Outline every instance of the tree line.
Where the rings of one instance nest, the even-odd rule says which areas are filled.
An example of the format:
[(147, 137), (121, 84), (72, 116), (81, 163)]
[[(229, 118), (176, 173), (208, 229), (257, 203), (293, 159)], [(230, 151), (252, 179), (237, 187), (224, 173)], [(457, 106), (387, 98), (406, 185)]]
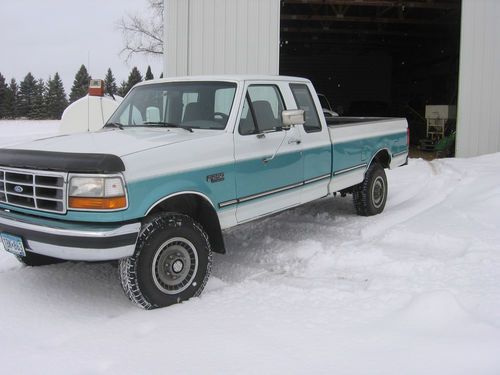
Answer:
[[(16, 119), (20, 118), (35, 119), (60, 119), (68, 105), (85, 96), (88, 92), (89, 83), (91, 79), (86, 67), (82, 65), (75, 76), (69, 97), (67, 97), (60, 75), (56, 73), (46, 81), (34, 77), (30, 71), (19, 84), (13, 77), (9, 84), (0, 72), (0, 119)], [(144, 78), (136, 66), (132, 69), (127, 80), (122, 81), (119, 87), (110, 67), (105, 75), (105, 93), (112, 96), (125, 96), (134, 85), (145, 80), (155, 79), (149, 65)]]

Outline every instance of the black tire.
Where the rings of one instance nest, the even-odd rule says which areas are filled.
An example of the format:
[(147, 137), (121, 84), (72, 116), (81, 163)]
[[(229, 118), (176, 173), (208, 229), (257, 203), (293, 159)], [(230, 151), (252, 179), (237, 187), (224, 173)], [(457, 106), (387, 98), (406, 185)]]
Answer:
[(20, 262), (27, 266), (33, 267), (38, 266), (42, 266), (61, 263), (66, 261), (61, 259), (60, 259), (42, 255), (26, 251), (26, 255), (25, 257), (17, 256), (16, 257), (19, 261)]
[(363, 216), (371, 216), (379, 214), (383, 211), (387, 200), (388, 188), (386, 175), (382, 166), (377, 163), (372, 163), (366, 173), (363, 182), (355, 187), (353, 193), (353, 199), (355, 208), (358, 215)]
[(122, 288), (129, 299), (142, 308), (149, 309), (164, 307), (181, 302), (200, 295), (204, 288), (211, 273), (212, 255), (210, 244), (207, 235), (201, 226), (186, 215), (171, 213), (162, 213), (148, 220), (142, 227), (134, 255), (120, 260), (119, 267)]

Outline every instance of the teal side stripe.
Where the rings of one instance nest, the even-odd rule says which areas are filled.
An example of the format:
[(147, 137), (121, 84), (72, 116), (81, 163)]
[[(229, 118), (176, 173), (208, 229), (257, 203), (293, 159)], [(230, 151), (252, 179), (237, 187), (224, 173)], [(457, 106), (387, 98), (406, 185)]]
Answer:
[[(219, 203), (230, 202), (236, 199), (236, 179), (238, 179), (240, 189), (239, 196), (248, 198), (261, 193), (265, 193), (289, 185), (320, 182), (318, 181), (309, 181), (322, 176), (331, 176), (331, 145), (303, 150), (304, 159), (300, 157), (300, 153), (279, 154), (276, 160), (269, 163), (269, 168), (261, 170), (262, 157), (240, 162), (202, 168), (196, 170), (161, 176), (145, 180), (128, 182), (127, 187), (129, 202), (129, 206), (127, 210), (113, 212), (99, 212), (69, 211), (64, 215), (14, 207), (0, 203), (0, 207), (35, 216), (69, 221), (82, 222), (110, 223), (141, 219), (154, 204), (167, 196), (184, 191), (193, 191), (206, 195), (218, 210), (226, 208), (219, 207)], [(355, 144), (348, 143), (341, 145), (335, 145), (334, 150), (338, 159), (337, 169), (343, 169), (339, 165), (344, 164), (346, 168), (361, 163), (351, 149), (359, 146)], [(214, 175), (224, 172), (224, 181), (213, 182), (207, 181), (207, 176)], [(406, 133), (402, 140), (404, 146), (399, 151), (397, 147), (390, 148), (394, 152), (402, 151), (406, 146)], [(372, 142), (374, 147), (383, 142), (387, 137)], [(255, 173), (262, 170), (266, 173)], [(392, 136), (396, 141), (397, 137)]]
[[(236, 171), (236, 178), (239, 197), (244, 197), (286, 186), (295, 184), (303, 180), (303, 161), (300, 151), (284, 153), (277, 154), (273, 160), (267, 163), (263, 162), (263, 156), (254, 159), (244, 160), (237, 163), (235, 167)], [(236, 194), (232, 197), (236, 198)]]
[(332, 148), (331, 144), (329, 144), (324, 146), (315, 148), (305, 149), (303, 150), (304, 170), (304, 181), (309, 179), (326, 174), (331, 174), (332, 170), (331, 158)]
[(352, 167), (365, 163), (369, 163), (378, 151), (383, 149), (387, 149), (392, 158), (392, 155), (407, 150), (406, 142), (407, 138), (406, 132), (402, 133), (399, 133), (351, 141), (340, 143), (334, 143), (332, 157), (333, 173), (351, 168)]
[(267, 198), (272, 195), (283, 193), (300, 188), (306, 185), (317, 183), (331, 178), (331, 174), (325, 174), (327, 175), (320, 176), (307, 180), (291, 185), (281, 187), (271, 190), (244, 197), (237, 199), (233, 199), (229, 201), (219, 203), (219, 207), (226, 207), (231, 206), (237, 204), (241, 204), (253, 201), (258, 199)]

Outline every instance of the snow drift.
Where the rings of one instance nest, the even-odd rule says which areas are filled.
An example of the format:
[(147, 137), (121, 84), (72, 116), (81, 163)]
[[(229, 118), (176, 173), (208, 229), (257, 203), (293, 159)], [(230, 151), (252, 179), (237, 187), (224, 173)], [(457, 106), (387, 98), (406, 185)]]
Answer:
[[(233, 374), (285, 373), (290, 374), (500, 374), (500, 153), (471, 159), (449, 159), (433, 161), (411, 160), (409, 166), (388, 172), (389, 196), (384, 214), (368, 218), (356, 216), (351, 199), (338, 197), (323, 200), (233, 229), (226, 236), (228, 255), (216, 255), (213, 276), (202, 296), (177, 306), (148, 312), (137, 309), (122, 295), (114, 264), (67, 263), (39, 268), (22, 267), (10, 254), (0, 254), (0, 362), (3, 373), (65, 373), (79, 374), (124, 373), (175, 374), (186, 373)], [(2, 145), (57, 132), (57, 123), (43, 125), (0, 123)]]

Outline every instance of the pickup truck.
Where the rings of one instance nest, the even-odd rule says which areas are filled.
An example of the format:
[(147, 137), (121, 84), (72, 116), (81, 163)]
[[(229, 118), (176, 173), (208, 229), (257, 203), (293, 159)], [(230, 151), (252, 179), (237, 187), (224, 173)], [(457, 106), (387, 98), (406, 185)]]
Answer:
[(64, 261), (117, 261), (122, 287), (127, 297), (142, 308), (149, 309), (167, 306), (200, 295), (211, 273), (212, 252), (225, 253), (223, 233), (226, 229), (337, 193), (352, 194), (355, 210), (361, 216), (377, 215), (383, 211), (388, 192), (385, 168), (394, 168), (406, 164), (408, 156), (408, 127), (405, 119), (377, 118), (325, 118), (313, 85), (307, 79), (276, 76), (213, 76), (164, 79), (137, 84), (129, 93), (102, 129), (94, 132), (56, 136), (0, 150), (0, 246), (30, 267)]

